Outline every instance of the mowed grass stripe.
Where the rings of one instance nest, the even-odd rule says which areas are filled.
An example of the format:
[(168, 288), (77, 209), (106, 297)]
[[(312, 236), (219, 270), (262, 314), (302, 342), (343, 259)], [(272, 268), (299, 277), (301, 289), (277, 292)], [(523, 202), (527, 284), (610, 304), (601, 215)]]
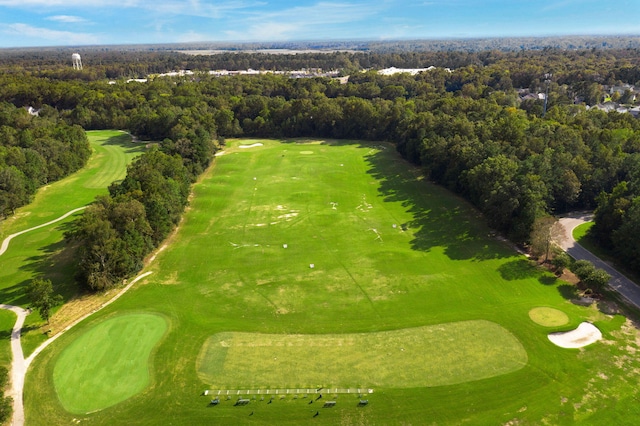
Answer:
[(55, 365), (53, 372), (53, 380), (57, 394), (63, 406), (70, 412), (79, 414), (106, 408), (124, 400), (143, 390), (149, 383), (149, 360), (151, 352), (167, 329), (167, 322), (162, 316), (150, 314), (128, 314), (109, 319), (88, 330), (64, 350)]
[(104, 157), (103, 163), (97, 170), (94, 176), (86, 181), (85, 188), (106, 188), (114, 182), (118, 180), (123, 179), (126, 175), (127, 165), (133, 156), (137, 155), (144, 145), (131, 143), (131, 136), (125, 133), (117, 135), (98, 133), (90, 134), (90, 139), (93, 142), (99, 156)]
[[(86, 166), (70, 176), (39, 189), (31, 204), (17, 209), (15, 215), (2, 222), (0, 229), (0, 237), (4, 238), (10, 234), (36, 226), (61, 216), (68, 211), (91, 203), (97, 195), (106, 193), (106, 189), (114, 180), (108, 181), (107, 176), (112, 177), (116, 180), (124, 177), (126, 173), (126, 165), (134, 158), (142, 153), (145, 149), (145, 145), (133, 143), (130, 136), (120, 131), (112, 130), (105, 131), (88, 131), (87, 134), (93, 153)], [(110, 156), (115, 156), (117, 160), (112, 160)]]
[(408, 388), (449, 385), (493, 377), (519, 370), (527, 363), (526, 351), (515, 337), (500, 325), (487, 321), (477, 320), (381, 332), (322, 335), (283, 335), (237, 332), (216, 334), (207, 340), (198, 358), (198, 374), (204, 382), (218, 388), (241, 388), (354, 387)]

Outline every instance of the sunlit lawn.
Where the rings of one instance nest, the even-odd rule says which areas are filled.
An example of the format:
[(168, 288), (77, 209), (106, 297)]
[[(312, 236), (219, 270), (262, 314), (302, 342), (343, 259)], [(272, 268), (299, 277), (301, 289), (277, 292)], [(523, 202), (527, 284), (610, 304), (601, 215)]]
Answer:
[[(593, 308), (576, 307), (563, 297), (562, 284), (492, 237), (475, 210), (446, 191), (422, 180), (413, 168), (399, 158), (390, 145), (344, 141), (328, 142), (231, 141), (225, 154), (194, 188), (194, 196), (178, 232), (147, 269), (155, 272), (112, 305), (87, 320), (57, 341), (38, 357), (26, 381), (27, 423), (70, 423), (75, 418), (84, 424), (304, 424), (310, 421), (345, 424), (566, 424), (581, 421), (595, 424), (633, 424), (640, 413), (635, 402), (639, 367), (635, 335), (623, 327), (624, 317), (608, 317)], [(157, 312), (170, 321), (167, 334), (149, 358), (151, 384), (131, 398), (88, 415), (66, 413), (56, 394), (53, 373), (65, 348), (115, 315)], [(470, 368), (495, 343), (508, 352), (520, 346), (527, 357), (523, 368), (499, 371), (494, 376), (464, 377), (452, 369), (450, 375), (461, 379), (429, 384), (409, 376), (427, 374), (435, 361), (423, 339), (413, 358), (394, 357), (378, 339), (380, 335), (425, 326), (424, 330), (442, 329), (433, 348), (445, 358), (463, 345), (464, 333), (451, 331), (451, 324), (479, 320), (496, 324), (519, 343), (507, 350), (498, 340), (465, 348)], [(358, 395), (325, 395), (336, 399), (337, 407), (320, 410), (321, 402), (287, 396), (270, 404), (260, 398), (243, 407), (233, 407), (236, 397), (208, 409), (209, 397), (200, 396), (204, 390), (220, 384), (231, 388), (251, 385), (266, 390), (293, 385), (318, 387), (370, 385), (369, 406), (357, 408)], [(609, 343), (597, 343), (581, 350), (559, 349), (547, 339), (548, 332), (575, 328), (583, 320), (595, 321)], [(198, 374), (198, 357), (215, 336), (251, 336), (242, 350), (214, 352), (209, 359), (221, 364)], [(353, 347), (366, 353), (349, 353), (347, 349), (285, 349), (294, 338), (309, 347), (327, 340), (370, 334)], [(566, 313), (569, 324), (555, 327), (538, 325), (528, 315), (534, 307), (550, 307)], [(411, 364), (409, 375), (384, 375), (384, 380), (367, 373), (380, 367), (382, 373), (400, 369), (394, 362)], [(260, 142), (265, 146), (241, 149), (239, 145)], [(107, 373), (112, 366), (108, 358), (100, 362)], [(263, 341), (265, 350), (246, 348)]]

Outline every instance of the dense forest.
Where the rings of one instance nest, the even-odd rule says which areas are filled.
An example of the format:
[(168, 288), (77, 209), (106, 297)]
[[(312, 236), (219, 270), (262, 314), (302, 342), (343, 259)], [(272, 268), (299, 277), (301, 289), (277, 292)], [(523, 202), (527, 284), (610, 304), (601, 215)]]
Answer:
[(26, 109), (4, 102), (0, 102), (0, 216), (4, 217), (15, 212), (16, 208), (27, 204), (40, 186), (57, 180), (81, 168), (90, 156), (90, 148), (85, 134), (82, 128), (59, 119), (56, 111), (50, 108), (45, 110), (40, 117), (31, 116)]
[[(104, 288), (139, 269), (144, 255), (162, 240), (177, 222), (186, 202), (189, 183), (211, 163), (216, 145), (228, 137), (318, 137), (392, 141), (405, 158), (422, 167), (427, 177), (467, 198), (483, 212), (490, 226), (517, 242), (528, 242), (535, 218), (582, 208), (596, 208), (596, 236), (638, 270), (640, 242), (632, 237), (640, 224), (640, 121), (631, 114), (588, 109), (610, 96), (632, 108), (636, 94), (631, 86), (621, 95), (611, 92), (611, 87), (640, 84), (640, 51), (634, 49), (569, 51), (549, 49), (542, 51), (527, 51), (352, 53), (276, 55), (234, 53), (210, 56), (190, 56), (168, 52), (96, 52), (83, 72), (60, 66), (49, 56), (15, 58), (4, 65), (7, 72), (0, 74), (0, 99), (12, 108), (38, 107), (41, 117), (30, 121), (65, 123), (68, 129), (126, 129), (144, 140), (158, 141), (160, 146), (131, 165), (126, 180), (111, 187), (109, 196), (98, 200), (77, 224), (70, 237), (82, 241), (81, 279), (92, 288)], [(203, 72), (180, 77), (151, 78), (146, 83), (126, 82), (125, 78), (181, 69), (294, 69), (302, 67), (337, 69), (350, 76), (346, 84), (327, 78), (296, 79), (274, 74), (215, 77)], [(427, 67), (433, 65), (438, 68), (417, 74), (380, 75), (375, 69), (389, 67)]]

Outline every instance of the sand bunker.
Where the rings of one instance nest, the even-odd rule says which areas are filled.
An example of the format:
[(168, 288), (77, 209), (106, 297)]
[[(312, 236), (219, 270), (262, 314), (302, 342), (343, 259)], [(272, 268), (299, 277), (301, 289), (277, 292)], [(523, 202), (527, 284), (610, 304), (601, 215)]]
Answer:
[(255, 144), (247, 145), (240, 145), (239, 148), (243, 149), (252, 148), (262, 146), (264, 145), (261, 143), (253, 143)]
[(580, 348), (588, 345), (602, 339), (602, 335), (599, 329), (592, 324), (587, 322), (582, 322), (574, 331), (551, 333), (548, 336), (549, 340), (556, 345), (563, 348)]

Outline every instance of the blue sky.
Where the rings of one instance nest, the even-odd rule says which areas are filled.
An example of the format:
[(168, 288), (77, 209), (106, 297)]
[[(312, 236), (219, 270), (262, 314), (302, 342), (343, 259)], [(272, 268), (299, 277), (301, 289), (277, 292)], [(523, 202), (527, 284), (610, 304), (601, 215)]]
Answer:
[(276, 0), (21, 0), (0, 0), (0, 47), (159, 43), (202, 41), (268, 41), (350, 39), (385, 40), (427, 38), (431, 39), (512, 36), (581, 35), (640, 35), (640, 0), (426, 0), (422, 1), (382, 0), (363, 1), (357, 0)]

